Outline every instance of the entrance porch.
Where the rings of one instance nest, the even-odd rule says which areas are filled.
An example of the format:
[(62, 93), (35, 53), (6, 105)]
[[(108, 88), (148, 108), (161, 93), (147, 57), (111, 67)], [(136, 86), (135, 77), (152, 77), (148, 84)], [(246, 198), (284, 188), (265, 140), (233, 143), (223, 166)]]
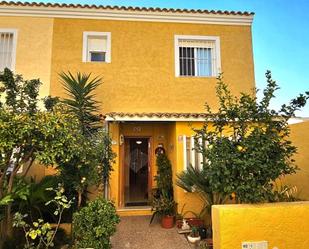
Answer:
[(156, 162), (156, 151), (159, 149), (164, 151), (170, 160), (172, 165), (174, 188), (174, 198), (178, 205), (179, 211), (185, 203), (186, 205), (185, 210), (189, 210), (199, 212), (202, 206), (200, 202), (194, 195), (186, 193), (175, 185), (177, 174), (185, 170), (188, 164), (196, 161), (192, 151), (192, 135), (194, 134), (193, 127), (199, 127), (204, 123), (200, 122), (205, 119), (204, 114), (172, 114), (113, 114), (107, 115), (108, 127), (112, 142), (113, 151), (117, 154), (111, 176), (109, 192), (109, 198), (114, 201), (118, 212), (121, 216), (142, 215), (151, 215), (151, 206), (152, 189), (156, 187), (154, 177), (157, 171)]

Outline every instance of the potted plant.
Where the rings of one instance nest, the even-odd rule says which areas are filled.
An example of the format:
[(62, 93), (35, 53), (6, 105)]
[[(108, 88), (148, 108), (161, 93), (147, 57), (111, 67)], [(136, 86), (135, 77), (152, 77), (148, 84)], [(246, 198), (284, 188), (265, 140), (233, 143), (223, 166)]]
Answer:
[(174, 226), (175, 214), (175, 203), (173, 199), (169, 198), (163, 198), (165, 197), (161, 198), (162, 204), (162, 211), (161, 226), (164, 228), (171, 228)]
[[(183, 214), (188, 218), (186, 218), (186, 219), (188, 223), (191, 227), (195, 226), (196, 227), (203, 227), (205, 222), (204, 222), (206, 214), (206, 208), (203, 208), (199, 214), (192, 211), (187, 211)], [(188, 214), (192, 214), (193, 215), (188, 217), (187, 217), (187, 213)]]
[(176, 214), (176, 224), (178, 228), (181, 228), (183, 224), (184, 220), (185, 221), (192, 227), (195, 226), (201, 228), (205, 226), (205, 220), (207, 215), (207, 211), (208, 211), (207, 207), (203, 207), (199, 214), (193, 211), (189, 210), (188, 210), (184, 212), (184, 209), (186, 204), (184, 204), (181, 209), (181, 212)]
[(164, 228), (171, 228), (174, 226), (175, 214), (175, 210), (176, 204), (174, 200), (166, 194), (162, 193), (158, 198), (154, 198), (152, 204), (152, 211), (154, 211), (150, 222), (151, 224), (153, 220), (156, 215), (159, 215), (161, 218), (161, 226)]
[(194, 244), (200, 241), (201, 239), (200, 234), (199, 236), (198, 228), (193, 226), (191, 232), (187, 237), (189, 242), (191, 243), (195, 243)]
[(170, 161), (165, 153), (157, 153), (156, 164), (158, 168), (157, 173), (155, 180), (157, 184), (157, 188), (153, 192), (152, 208), (153, 214), (150, 223), (151, 223), (156, 215), (159, 215), (161, 218), (161, 224), (163, 228), (172, 228), (174, 225), (175, 216), (176, 212), (176, 204), (173, 197), (173, 193), (172, 170), (172, 166)]

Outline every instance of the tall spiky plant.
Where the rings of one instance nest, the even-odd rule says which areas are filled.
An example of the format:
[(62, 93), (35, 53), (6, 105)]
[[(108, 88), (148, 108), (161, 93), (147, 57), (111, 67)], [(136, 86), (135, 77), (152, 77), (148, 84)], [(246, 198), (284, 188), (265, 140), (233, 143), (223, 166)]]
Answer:
[[(194, 168), (190, 165), (186, 170), (177, 175), (176, 184), (183, 189), (190, 193), (196, 193), (197, 195), (202, 201), (204, 205), (200, 213), (201, 216), (203, 217), (207, 215), (211, 217), (211, 206), (217, 204), (221, 204), (225, 203), (228, 199), (227, 195), (223, 195), (220, 193), (214, 192), (210, 182), (208, 178), (207, 171), (203, 169), (201, 170)], [(211, 220), (209, 220), (210, 224), (211, 226)]]
[(70, 71), (66, 73), (62, 71), (59, 75), (63, 86), (66, 91), (68, 98), (63, 99), (62, 103), (64, 103), (69, 107), (70, 111), (76, 115), (79, 120), (81, 124), (82, 130), (85, 135), (91, 135), (92, 131), (97, 129), (99, 125), (100, 117), (98, 114), (99, 108), (99, 102), (95, 99), (95, 95), (94, 91), (101, 85), (102, 78), (97, 77), (91, 78), (91, 73), (87, 74), (82, 74), (78, 72), (75, 77)]
[[(99, 176), (101, 175), (105, 191), (110, 173), (112, 169), (111, 165), (115, 156), (111, 148), (111, 140), (100, 122), (99, 107), (99, 103), (95, 98), (95, 91), (101, 84), (103, 78), (97, 77), (91, 77), (91, 74), (77, 73), (74, 75), (70, 72), (59, 74), (62, 84), (68, 97), (61, 101), (68, 107), (69, 111), (77, 117), (80, 122), (80, 127), (84, 137), (83, 146), (81, 149), (72, 160), (65, 162), (62, 161), (58, 163), (64, 183), (77, 191), (78, 208), (82, 203), (82, 197), (88, 186), (99, 184), (100, 180)], [(66, 179), (72, 179), (68, 183)]]

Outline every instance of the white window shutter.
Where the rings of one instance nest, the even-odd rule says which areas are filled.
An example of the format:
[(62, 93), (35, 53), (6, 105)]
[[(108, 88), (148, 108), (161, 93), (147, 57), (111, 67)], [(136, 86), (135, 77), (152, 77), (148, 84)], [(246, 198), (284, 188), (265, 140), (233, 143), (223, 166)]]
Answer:
[(92, 52), (106, 52), (107, 50), (107, 39), (104, 37), (93, 36), (89, 36), (88, 39), (88, 50)]
[(186, 171), (187, 169), (187, 150), (186, 146), (187, 148), (186, 144), (187, 146), (186, 139), (187, 139), (185, 134), (184, 136), (183, 134), (183, 170)]
[(190, 141), (190, 162), (193, 168), (195, 168), (196, 164), (195, 166), (195, 154), (194, 143), (195, 139), (194, 141), (194, 136), (191, 136)]
[[(111, 63), (111, 33), (109, 32), (102, 32), (84, 31), (83, 34), (83, 42), (82, 61), (85, 62), (91, 62), (91, 58), (92, 54), (98, 53), (102, 55), (103, 53), (105, 57), (105, 59), (103, 60), (99, 60), (101, 62)], [(98, 60), (96, 60), (94, 61), (98, 62)]]
[[(198, 164), (199, 170), (202, 170), (203, 164), (202, 166), (203, 160), (203, 155), (200, 151), (198, 154), (198, 162), (199, 166)], [(198, 141), (199, 146), (202, 146), (202, 138), (199, 138)]]

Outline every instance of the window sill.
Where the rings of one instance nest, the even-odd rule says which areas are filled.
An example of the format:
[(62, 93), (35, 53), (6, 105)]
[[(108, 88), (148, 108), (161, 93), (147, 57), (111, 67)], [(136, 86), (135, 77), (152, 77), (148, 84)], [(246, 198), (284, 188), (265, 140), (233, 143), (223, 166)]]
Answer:
[(208, 79), (217, 79), (218, 76), (175, 76), (176, 78), (180, 78), (184, 79), (188, 78), (193, 79), (191, 78), (197, 79), (195, 78)]
[(96, 61), (98, 62), (92, 61), (83, 61), (83, 63), (96, 64), (111, 64), (111, 62), (106, 62)]

